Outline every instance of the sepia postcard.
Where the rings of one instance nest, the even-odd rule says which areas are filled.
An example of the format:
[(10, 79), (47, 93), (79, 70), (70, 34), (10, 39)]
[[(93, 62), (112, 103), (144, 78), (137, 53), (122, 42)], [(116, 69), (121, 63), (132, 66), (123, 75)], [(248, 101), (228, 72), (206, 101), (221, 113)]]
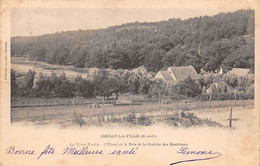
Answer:
[(53, 1), (43, 0), (1, 0), (0, 5), (0, 36), (1, 54), (0, 65), (1, 69), (0, 82), (1, 87), (0, 100), (0, 166), (34, 165), (67, 166), (73, 165), (92, 166), (165, 166), (169, 165), (184, 166), (259, 166), (259, 70), (259, 36), (260, 0), (186, 0), (182, 1), (168, 0), (135, 0), (131, 1), (119, 0), (57, 0)]

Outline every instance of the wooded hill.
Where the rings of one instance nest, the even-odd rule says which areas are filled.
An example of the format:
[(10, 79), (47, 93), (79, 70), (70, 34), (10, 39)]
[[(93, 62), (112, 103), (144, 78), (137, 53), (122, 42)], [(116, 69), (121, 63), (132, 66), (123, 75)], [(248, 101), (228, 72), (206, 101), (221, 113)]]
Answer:
[(148, 22), (141, 23), (137, 22), (124, 24), (103, 29), (93, 30), (84, 30), (61, 32), (33, 37), (11, 37), (11, 56), (22, 57), (28, 57), (33, 60), (48, 62), (48, 63), (62, 65), (73, 65), (80, 68), (85, 67), (111, 68), (116, 69), (132, 69), (144, 65), (148, 71), (158, 71), (173, 66), (193, 65), (199, 73), (201, 68), (206, 71), (214, 71), (220, 67), (226, 72), (234, 67), (247, 68), (254, 70), (254, 35), (255, 17), (254, 10), (238, 10), (240, 11), (225, 13), (220, 13), (211, 17), (207, 16), (191, 18), (186, 20), (176, 19), (175, 18), (165, 21), (146, 23)]

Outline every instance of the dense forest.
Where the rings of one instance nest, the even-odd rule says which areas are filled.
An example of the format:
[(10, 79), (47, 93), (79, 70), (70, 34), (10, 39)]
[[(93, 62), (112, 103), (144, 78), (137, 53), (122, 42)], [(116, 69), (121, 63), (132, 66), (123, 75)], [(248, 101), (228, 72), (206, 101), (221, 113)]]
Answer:
[(207, 16), (191, 18), (186, 20), (172, 18), (167, 21), (144, 23), (135, 22), (96, 30), (83, 30), (63, 32), (33, 37), (11, 37), (11, 56), (22, 57), (27, 57), (33, 60), (48, 62), (48, 63), (62, 65), (72, 65), (80, 68), (87, 67), (109, 68), (116, 69), (131, 69), (144, 65), (148, 71), (158, 72), (157, 71), (173, 66), (193, 65), (198, 73), (202, 69), (205, 71), (214, 71), (222, 67), (225, 72), (235, 67), (250, 68), (254, 73), (254, 37), (255, 33), (254, 26), (255, 17), (254, 10), (238, 10), (240, 11), (225, 13), (220, 13), (211, 17)]

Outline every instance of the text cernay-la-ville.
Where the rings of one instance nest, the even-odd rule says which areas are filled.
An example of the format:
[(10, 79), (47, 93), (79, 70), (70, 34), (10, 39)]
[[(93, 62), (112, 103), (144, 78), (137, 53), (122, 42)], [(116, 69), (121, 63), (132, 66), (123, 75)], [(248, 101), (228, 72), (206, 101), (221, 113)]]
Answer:
[[(137, 150), (138, 150), (138, 147), (133, 148), (126, 150), (116, 149), (110, 152), (106, 153), (101, 149), (96, 150), (90, 149), (88, 148), (90, 147), (83, 147), (79, 148), (71, 147), (67, 147), (62, 151), (62, 155), (101, 155), (105, 154), (112, 155), (135, 155)], [(13, 145), (11, 146), (9, 146), (6, 150), (6, 154), (11, 155), (11, 154), (16, 155), (36, 155), (36, 154), (35, 150), (15, 149), (17, 148)], [(50, 144), (39, 154), (40, 155), (36, 158), (39, 159), (44, 155), (51, 155), (56, 154), (55, 151), (56, 151), (54, 147), (53, 148)]]

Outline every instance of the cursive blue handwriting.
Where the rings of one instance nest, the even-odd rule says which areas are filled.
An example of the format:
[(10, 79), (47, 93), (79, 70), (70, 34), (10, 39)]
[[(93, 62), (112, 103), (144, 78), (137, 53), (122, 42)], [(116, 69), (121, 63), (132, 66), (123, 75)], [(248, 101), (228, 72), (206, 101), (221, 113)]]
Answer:
[(210, 155), (214, 155), (210, 157), (200, 158), (188, 160), (185, 160), (172, 163), (169, 165), (174, 165), (186, 162), (191, 162), (195, 161), (208, 160), (220, 157), (221, 155), (221, 153), (219, 152), (212, 152), (212, 150), (208, 151), (190, 151), (188, 147), (183, 147), (178, 151), (177, 152), (177, 153), (182, 154), (187, 156), (188, 155), (196, 155), (201, 156)]
[(63, 155), (67, 154), (76, 155), (81, 155), (96, 154), (103, 154), (103, 150), (89, 150), (88, 147), (84, 147), (79, 149), (77, 149), (73, 147), (68, 147), (63, 150)]
[(13, 145), (11, 146), (9, 146), (6, 150), (6, 154), (10, 154), (21, 155), (34, 155), (35, 154), (34, 150), (23, 150), (25, 149), (19, 150), (15, 149), (15, 146)]
[(138, 150), (138, 147), (134, 148), (130, 149), (132, 150), (122, 150), (124, 151), (120, 150), (114, 150), (114, 151), (108, 154), (113, 155), (135, 155), (137, 150)]
[[(136, 155), (136, 153), (138, 149), (138, 147), (126, 149), (114, 149), (114, 150), (107, 153), (103, 153), (105, 152), (101, 149), (92, 149), (87, 146), (81, 147), (69, 147), (69, 146), (64, 149), (63, 150), (62, 154), (65, 155), (101, 155), (105, 154), (112, 155)], [(10, 146), (6, 149), (6, 154), (25, 155), (35, 155), (35, 151), (33, 150), (17, 150), (14, 145)], [(49, 144), (39, 155), (37, 158), (37, 161), (45, 155), (51, 155), (56, 154), (54, 147)]]
[(50, 143), (45, 149), (45, 150), (41, 152), (42, 153), (38, 156), (37, 160), (38, 159), (44, 154), (54, 154), (54, 150), (56, 150), (54, 148), (50, 146)]

